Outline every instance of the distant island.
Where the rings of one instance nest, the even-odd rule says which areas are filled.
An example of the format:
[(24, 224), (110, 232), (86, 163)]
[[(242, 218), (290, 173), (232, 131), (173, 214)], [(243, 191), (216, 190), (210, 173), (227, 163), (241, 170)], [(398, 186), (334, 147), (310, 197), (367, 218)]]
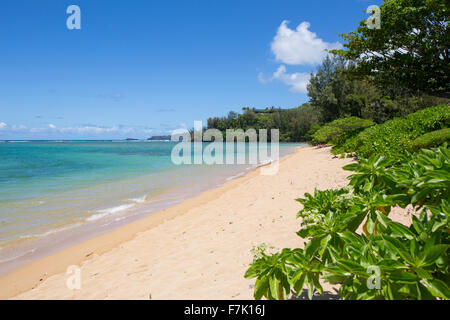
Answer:
[(171, 136), (169, 135), (164, 135), (162, 136), (153, 136), (147, 139), (147, 140), (160, 141), (169, 141), (171, 140)]
[(140, 139), (130, 138), (126, 138), (126, 141), (137, 141)]

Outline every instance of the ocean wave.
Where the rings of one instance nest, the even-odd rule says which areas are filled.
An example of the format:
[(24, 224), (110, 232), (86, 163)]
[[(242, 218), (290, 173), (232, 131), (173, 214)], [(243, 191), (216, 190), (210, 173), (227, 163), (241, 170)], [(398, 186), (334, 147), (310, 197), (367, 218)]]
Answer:
[(0, 259), (0, 263), (3, 263), (15, 260), (22, 257), (32, 253), (35, 252), (36, 249), (34, 248), (32, 249), (24, 252), (24, 253), (7, 258), (3, 259)]
[(277, 161), (273, 159), (270, 159), (262, 161), (256, 165), (257, 168), (271, 164)]
[(49, 230), (49, 231), (39, 234), (29, 235), (25, 235), (18, 237), (21, 239), (25, 239), (32, 238), (49, 236), (50, 235), (59, 232), (74, 228), (75, 227), (82, 225), (82, 223), (76, 223), (74, 224), (73, 224), (63, 227)]
[(107, 222), (101, 225), (100, 227), (105, 227), (111, 225), (113, 223), (123, 220), (127, 218), (126, 216), (124, 216), (116, 218), (112, 221)]
[(245, 173), (246, 172), (241, 172), (237, 174), (229, 177), (225, 180), (228, 181), (229, 181), (237, 178), (244, 175)]
[(97, 211), (98, 213), (86, 218), (86, 221), (90, 221), (89, 222), (97, 220), (109, 215), (117, 213), (131, 208), (136, 205), (134, 204), (126, 204), (122, 205), (110, 208), (99, 210)]
[(32, 141), (22, 140), (24, 141), (6, 141), (9, 143), (28, 143)]
[(85, 219), (85, 221), (94, 221), (102, 218), (108, 215), (108, 213), (105, 213), (101, 214), (95, 214)]
[(132, 198), (128, 200), (136, 203), (142, 203), (146, 201), (146, 197), (147, 197), (145, 194), (144, 196), (137, 198)]

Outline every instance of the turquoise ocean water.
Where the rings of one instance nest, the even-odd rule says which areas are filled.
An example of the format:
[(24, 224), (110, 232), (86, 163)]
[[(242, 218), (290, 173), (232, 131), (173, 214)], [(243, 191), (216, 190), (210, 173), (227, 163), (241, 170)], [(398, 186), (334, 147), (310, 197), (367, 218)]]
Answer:
[[(250, 170), (255, 164), (233, 165), (174, 165), (171, 160), (171, 151), (177, 142), (117, 141), (46, 141), (20, 142), (0, 142), (0, 271), (10, 269), (16, 265), (50, 253), (56, 249), (106, 231), (182, 201), (207, 189), (221, 184)], [(291, 153), (300, 144), (280, 144), (280, 157)]]

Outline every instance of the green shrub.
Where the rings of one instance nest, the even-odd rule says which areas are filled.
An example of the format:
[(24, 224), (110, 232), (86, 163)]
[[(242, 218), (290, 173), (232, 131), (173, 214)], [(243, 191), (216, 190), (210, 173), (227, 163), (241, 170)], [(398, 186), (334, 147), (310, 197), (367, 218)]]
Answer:
[(429, 132), (449, 127), (450, 123), (450, 106), (446, 105), (440, 105), (421, 110), (409, 115), (405, 118), (396, 118), (385, 122), (385, 123), (370, 127), (364, 130), (358, 134), (336, 144), (334, 153), (354, 152), (361, 157), (369, 157), (374, 154), (378, 154), (390, 157), (395, 157), (408, 151), (412, 151), (412, 141), (422, 135)]
[(324, 125), (312, 135), (312, 143), (313, 145), (329, 143), (338, 143), (342, 139), (346, 139), (343, 137), (348, 137), (357, 133), (362, 130), (366, 128), (374, 125), (375, 123), (370, 120), (363, 119), (356, 117), (347, 117), (349, 118), (344, 118), (333, 121)]
[(414, 140), (411, 145), (412, 146), (412, 150), (416, 151), (420, 149), (428, 149), (432, 147), (436, 147), (446, 142), (450, 142), (450, 128), (446, 128), (439, 130), (430, 132), (423, 135)]
[(406, 120), (410, 122), (412, 126), (417, 127), (417, 129), (423, 132), (428, 132), (441, 129), (446, 128), (450, 126), (450, 105), (440, 105), (438, 106), (430, 107), (411, 114), (406, 117)]
[(306, 140), (307, 141), (311, 141), (313, 137), (313, 135), (322, 127), (318, 124), (314, 124), (308, 131), (304, 136), (304, 137)]
[[(400, 162), (393, 166), (392, 161), (376, 155), (343, 168), (352, 172), (349, 186), (338, 190), (315, 190), (314, 194), (305, 194), (304, 198), (298, 200), (304, 207), (296, 216), (302, 218), (301, 228), (297, 235), (305, 240), (304, 248), (288, 249), (272, 254), (263, 253), (254, 260), (245, 274), (245, 278), (256, 278), (254, 293), (254, 299), (287, 299), (292, 289), (298, 297), (306, 286), (310, 300), (316, 291), (323, 294), (321, 280), (333, 284), (339, 284), (339, 295), (341, 299), (360, 300), (373, 300), (384, 299), (391, 300), (406, 299), (411, 300), (450, 299), (450, 258), (449, 254), (450, 240), (450, 151), (445, 143), (439, 148), (402, 156)], [(404, 208), (409, 205), (413, 207), (419, 215), (412, 215), (412, 224), (406, 225), (393, 221), (388, 217), (392, 207), (399, 206)], [(359, 234), (359, 225), (363, 231)]]

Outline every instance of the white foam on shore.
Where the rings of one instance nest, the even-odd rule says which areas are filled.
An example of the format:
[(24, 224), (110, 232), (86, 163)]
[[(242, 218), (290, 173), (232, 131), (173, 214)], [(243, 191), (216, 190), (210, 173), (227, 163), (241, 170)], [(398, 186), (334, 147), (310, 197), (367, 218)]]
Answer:
[(274, 162), (276, 161), (273, 159), (269, 159), (264, 161), (263, 161), (257, 165), (257, 168), (264, 166), (265, 166)]
[(76, 223), (68, 226), (55, 229), (49, 231), (39, 235), (40, 236), (46, 236), (59, 232), (74, 228), (81, 225), (81, 223)]
[(27, 251), (21, 254), (13, 256), (14, 257), (7, 258), (0, 260), (0, 263), (3, 263), (8, 262), (14, 260), (15, 260), (24, 256), (32, 253), (35, 252), (36, 249), (34, 248), (32, 249)]
[(129, 200), (136, 203), (142, 203), (146, 201), (146, 195), (143, 196), (138, 198), (134, 198), (130, 199)]
[(59, 232), (74, 228), (75, 227), (82, 225), (82, 223), (76, 223), (64, 227), (53, 229), (50, 230), (44, 233), (39, 234), (35, 235), (27, 235), (21, 236), (18, 238), (25, 239), (37, 237), (43, 237)]
[(237, 174), (229, 177), (225, 179), (227, 180), (225, 181), (229, 181), (237, 178), (241, 176), (245, 175), (245, 172), (241, 172)]
[(131, 208), (135, 206), (135, 204), (125, 204), (123, 205), (122, 205), (110, 208), (100, 210), (96, 211), (100, 213), (96, 214), (95, 214), (87, 218), (86, 217), (86, 221), (90, 221), (89, 222), (97, 220), (109, 215), (118, 213), (119, 212), (124, 211)]

